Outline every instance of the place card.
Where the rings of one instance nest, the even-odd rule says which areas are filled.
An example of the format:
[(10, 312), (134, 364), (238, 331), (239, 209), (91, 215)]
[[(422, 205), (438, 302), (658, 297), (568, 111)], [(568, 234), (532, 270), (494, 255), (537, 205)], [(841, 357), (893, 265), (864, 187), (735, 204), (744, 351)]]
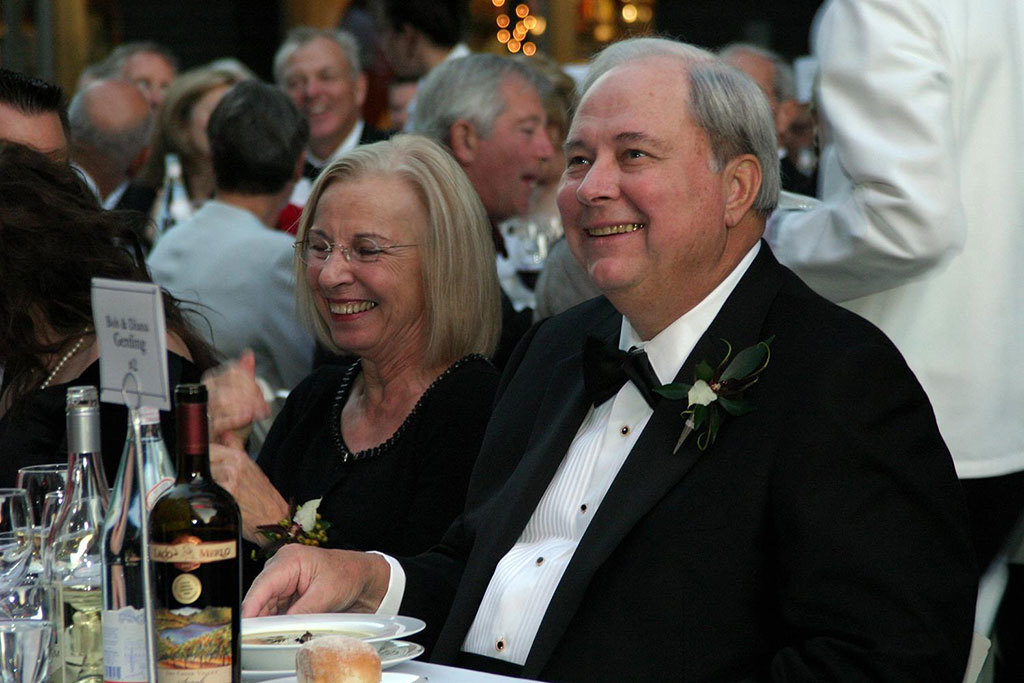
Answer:
[(162, 294), (159, 286), (155, 284), (102, 278), (92, 278), (92, 309), (96, 335), (100, 343), (100, 397), (103, 402), (124, 404), (132, 408), (145, 405), (164, 410), (171, 410), (166, 347), (166, 333)]

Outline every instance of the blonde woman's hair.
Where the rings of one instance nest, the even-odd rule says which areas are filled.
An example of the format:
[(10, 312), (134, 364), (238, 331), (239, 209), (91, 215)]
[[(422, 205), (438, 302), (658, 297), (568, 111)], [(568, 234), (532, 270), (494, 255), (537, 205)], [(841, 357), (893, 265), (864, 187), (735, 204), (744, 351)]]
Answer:
[[(326, 167), (316, 181), (299, 221), (298, 240), (302, 241), (313, 227), (318, 204), (325, 190), (331, 185), (377, 176), (401, 179), (412, 189), (427, 212), (429, 222), (425, 233), (419, 242), (428, 331), (425, 361), (428, 366), (448, 365), (472, 352), (490, 356), (496, 347), (501, 327), (500, 296), (491, 231), (482, 203), (464, 172), (450, 155), (437, 143), (419, 135), (397, 135), (386, 141), (357, 147)], [(336, 352), (345, 352), (333, 339), (315, 304), (314, 293), (306, 283), (307, 266), (296, 256), (296, 293), (299, 315), (324, 345)]]

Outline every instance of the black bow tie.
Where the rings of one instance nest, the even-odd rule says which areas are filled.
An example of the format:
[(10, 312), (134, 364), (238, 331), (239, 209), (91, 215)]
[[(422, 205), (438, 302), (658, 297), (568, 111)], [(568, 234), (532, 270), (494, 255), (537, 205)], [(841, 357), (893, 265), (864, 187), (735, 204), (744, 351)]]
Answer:
[(603, 403), (616, 394), (627, 381), (632, 381), (652, 410), (660, 398), (652, 389), (661, 385), (644, 350), (633, 348), (627, 353), (592, 336), (588, 336), (585, 342), (583, 357), (584, 380), (586, 393), (595, 407)]
[(314, 165), (306, 159), (303, 168), (302, 175), (311, 181), (315, 181), (321, 169), (321, 168)]

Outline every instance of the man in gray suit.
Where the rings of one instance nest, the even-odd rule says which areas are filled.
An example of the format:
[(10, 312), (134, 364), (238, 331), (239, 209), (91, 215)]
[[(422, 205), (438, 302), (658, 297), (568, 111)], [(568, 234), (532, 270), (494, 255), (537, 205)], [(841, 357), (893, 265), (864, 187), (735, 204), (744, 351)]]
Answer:
[(313, 340), (296, 319), (290, 236), (271, 228), (300, 176), (305, 145), (308, 140), (308, 124), (287, 96), (274, 87), (255, 81), (240, 83), (227, 93), (212, 114), (207, 128), (216, 178), (216, 197), (205, 204), (190, 221), (173, 229), (160, 239), (147, 260), (154, 280), (180, 298), (196, 301), (203, 306), (208, 323), (198, 326), (209, 331), (210, 341), (224, 356), (235, 357), (250, 348), (255, 354), (256, 374), (275, 388), (291, 388), (311, 371)]

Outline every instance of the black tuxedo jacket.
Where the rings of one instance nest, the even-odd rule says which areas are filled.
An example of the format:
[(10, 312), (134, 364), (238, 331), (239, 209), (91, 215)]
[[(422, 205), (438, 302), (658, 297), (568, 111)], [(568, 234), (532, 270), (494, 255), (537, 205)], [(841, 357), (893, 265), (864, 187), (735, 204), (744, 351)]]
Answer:
[[(661, 401), (597, 511), (549, 605), (522, 674), (527, 678), (586, 681), (961, 681), (971, 638), (976, 579), (959, 485), (926, 396), (896, 349), (875, 327), (813, 293), (777, 261), (762, 242), (761, 251), (676, 378), (691, 383), (697, 361), (719, 362), (726, 339), (736, 351), (774, 334), (771, 359), (758, 384), (747, 393), (755, 411), (725, 420), (715, 443), (702, 453), (691, 435), (676, 455), (672, 451), (682, 427), (681, 402)], [(434, 661), (451, 662), (458, 653), (496, 564), (518, 538), (587, 413), (580, 354), (587, 333), (616, 343), (622, 317), (601, 297), (534, 326), (510, 360), (474, 473), (466, 509), (437, 548), (402, 562), (408, 581), (401, 612), (424, 618), (433, 629), (443, 623), (433, 651)]]

